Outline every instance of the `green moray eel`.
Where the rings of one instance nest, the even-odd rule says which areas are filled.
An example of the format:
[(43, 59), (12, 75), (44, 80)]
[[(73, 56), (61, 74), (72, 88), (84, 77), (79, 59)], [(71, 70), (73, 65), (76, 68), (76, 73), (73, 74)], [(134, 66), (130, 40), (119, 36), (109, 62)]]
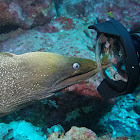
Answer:
[(0, 53), (0, 116), (3, 116), (15, 111), (35, 101), (43, 99), (53, 95), (53, 93), (86, 79), (91, 77), (97, 73), (97, 66), (96, 62), (89, 59), (77, 58), (67, 57), (52, 53), (44, 52), (30, 52), (32, 53), (27, 53), (19, 55), (17, 55), (9, 53)]

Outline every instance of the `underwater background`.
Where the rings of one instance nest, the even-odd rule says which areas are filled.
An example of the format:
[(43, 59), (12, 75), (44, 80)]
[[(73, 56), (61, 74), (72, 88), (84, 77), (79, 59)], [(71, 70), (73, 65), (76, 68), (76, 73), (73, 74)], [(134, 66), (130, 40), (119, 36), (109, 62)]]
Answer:
[[(0, 0), (0, 52), (10, 52), (16, 54), (23, 54), (23, 53), (40, 51), (45, 52), (50, 52), (72, 57), (86, 58), (95, 60), (94, 47), (96, 43), (96, 32), (88, 30), (88, 26), (91, 25), (108, 20), (112, 17), (119, 21), (130, 31), (135, 29), (140, 26), (140, 0), (127, 0), (123, 1), (117, 0), (112, 1), (110, 0), (27, 0)], [(132, 93), (118, 97), (114, 99), (108, 100), (103, 99), (96, 90), (95, 86), (98, 78), (99, 78), (98, 74), (93, 77), (80, 83), (67, 88), (57, 93), (48, 99), (43, 100), (34, 103), (17, 111), (3, 117), (0, 117), (0, 140), (78, 140), (132, 140), (140, 140), (140, 86)]]

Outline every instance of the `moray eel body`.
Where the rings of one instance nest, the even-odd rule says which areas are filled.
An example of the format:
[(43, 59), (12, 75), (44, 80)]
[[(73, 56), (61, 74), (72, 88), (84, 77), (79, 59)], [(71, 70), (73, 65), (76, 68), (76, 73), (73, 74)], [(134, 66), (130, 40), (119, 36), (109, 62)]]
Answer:
[(97, 73), (97, 63), (89, 59), (75, 58), (67, 57), (51, 53), (45, 52), (31, 52), (33, 53), (28, 53), (20, 55), (17, 55), (9, 53), (0, 53), (0, 116), (3, 116), (15, 111), (27, 105), (32, 102), (46, 98), (52, 95), (52, 93), (56, 92), (67, 87), (77, 83), (88, 78), (89, 78)]

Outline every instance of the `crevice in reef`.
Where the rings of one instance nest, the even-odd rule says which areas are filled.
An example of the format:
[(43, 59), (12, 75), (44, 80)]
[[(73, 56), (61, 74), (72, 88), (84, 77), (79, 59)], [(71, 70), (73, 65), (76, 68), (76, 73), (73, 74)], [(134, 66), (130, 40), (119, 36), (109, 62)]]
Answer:
[(5, 34), (10, 32), (13, 31), (17, 30), (19, 27), (18, 25), (9, 24), (5, 24), (7, 25), (0, 26), (0, 34)]
[(58, 18), (60, 15), (60, 7), (62, 3), (63, 5), (63, 0), (52, 0), (54, 1), (54, 5), (56, 12)]

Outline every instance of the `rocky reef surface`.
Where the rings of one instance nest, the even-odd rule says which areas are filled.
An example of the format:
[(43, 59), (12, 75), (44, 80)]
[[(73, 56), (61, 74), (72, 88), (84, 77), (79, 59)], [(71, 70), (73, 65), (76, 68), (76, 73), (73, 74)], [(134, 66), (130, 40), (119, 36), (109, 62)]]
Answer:
[[(87, 27), (96, 23), (102, 22), (110, 19), (110, 15), (119, 21), (129, 30), (135, 29), (139, 26), (140, 18), (140, 0), (130, 0), (122, 1), (116, 0), (112, 1), (108, 0), (64, 0), (29, 0), (24, 2), (20, 0), (0, 0), (0, 51), (5, 52), (9, 52), (19, 54), (36, 51), (46, 51), (74, 57), (87, 58), (95, 60), (94, 47), (96, 43), (96, 31), (89, 31)], [(94, 77), (65, 89), (49, 99), (44, 100), (30, 105), (9, 115), (0, 118), (0, 140), (47, 140), (45, 139), (54, 140), (75, 140), (73, 139), (82, 140), (100, 140), (104, 139), (123, 140), (132, 139), (136, 140), (140, 139), (140, 91), (138, 87), (134, 93), (116, 98), (117, 99), (107, 100), (103, 99), (96, 90), (96, 87), (99, 75), (95, 75)]]

